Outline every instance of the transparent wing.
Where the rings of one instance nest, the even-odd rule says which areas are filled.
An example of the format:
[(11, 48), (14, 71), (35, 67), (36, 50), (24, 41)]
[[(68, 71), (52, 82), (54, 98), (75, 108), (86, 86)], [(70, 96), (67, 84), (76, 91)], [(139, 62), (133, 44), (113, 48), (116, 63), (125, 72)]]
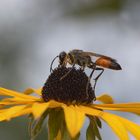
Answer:
[(81, 55), (84, 56), (90, 56), (99, 57), (109, 60), (116, 62), (117, 62), (115, 59), (108, 56), (107, 56), (100, 54), (92, 52), (82, 52)]

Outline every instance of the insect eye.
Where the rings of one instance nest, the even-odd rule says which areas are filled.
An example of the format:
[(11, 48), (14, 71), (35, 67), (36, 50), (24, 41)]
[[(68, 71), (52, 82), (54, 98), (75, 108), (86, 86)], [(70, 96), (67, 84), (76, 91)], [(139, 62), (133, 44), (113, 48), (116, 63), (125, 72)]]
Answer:
[(67, 52), (61, 52), (59, 55), (60, 62), (63, 62), (67, 54), (65, 53)]

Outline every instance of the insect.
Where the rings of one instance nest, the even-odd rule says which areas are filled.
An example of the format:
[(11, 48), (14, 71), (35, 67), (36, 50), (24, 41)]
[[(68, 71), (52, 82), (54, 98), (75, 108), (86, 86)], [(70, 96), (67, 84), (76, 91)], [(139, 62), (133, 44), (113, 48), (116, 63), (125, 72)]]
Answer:
[[(50, 71), (52, 71), (52, 67), (53, 63), (58, 56), (59, 60), (59, 66), (67, 66), (67, 64), (73, 65), (72, 66), (73, 68), (76, 64), (80, 66), (82, 70), (84, 70), (86, 66), (87, 67), (91, 69), (92, 69), (92, 71), (89, 77), (89, 78), (86, 91), (87, 91), (89, 82), (92, 77), (93, 74), (95, 70), (101, 71), (98, 75), (94, 80), (95, 80), (94, 87), (94, 91), (97, 81), (104, 71), (104, 68), (106, 68), (114, 70), (121, 70), (121, 66), (118, 64), (116, 60), (108, 56), (102, 55), (103, 54), (99, 54), (92, 52), (88, 52), (81, 50), (75, 49), (67, 53), (63, 51), (59, 55), (54, 58), (52, 62), (50, 67)], [(70, 72), (70, 71), (62, 77), (61, 80), (67, 76)]]

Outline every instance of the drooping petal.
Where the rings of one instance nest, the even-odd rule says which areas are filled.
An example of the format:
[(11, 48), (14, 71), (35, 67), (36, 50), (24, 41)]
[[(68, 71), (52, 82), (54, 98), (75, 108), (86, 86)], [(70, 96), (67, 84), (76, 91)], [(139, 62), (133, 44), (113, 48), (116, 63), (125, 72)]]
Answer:
[(35, 100), (39, 98), (32, 96), (23, 94), (23, 93), (18, 92), (11, 90), (10, 90), (0, 87), (0, 95), (5, 96), (11, 96), (25, 99), (34, 99)]
[(97, 100), (105, 104), (113, 104), (114, 102), (113, 98), (107, 94), (103, 94), (101, 95), (96, 97), (96, 101)]
[(129, 138), (128, 139), (128, 134), (125, 128), (122, 123), (116, 116), (109, 113), (105, 112), (95, 109), (87, 107), (81, 106), (80, 107), (81, 111), (82, 110), (88, 115), (100, 117), (102, 119), (107, 123), (108, 123), (108, 124), (120, 139), (121, 140), (128, 140)]
[(75, 106), (63, 106), (65, 116), (65, 120), (66, 122), (67, 128), (71, 136), (72, 137), (74, 138), (80, 131), (80, 130), (82, 127), (85, 119), (85, 115), (83, 111), (79, 110), (79, 107)]
[(35, 119), (39, 118), (47, 109), (49, 106), (49, 102), (45, 103), (34, 103), (32, 107), (32, 112), (34, 116)]
[(25, 90), (24, 93), (25, 94), (29, 95), (30, 94), (35, 93), (39, 95), (40, 97), (41, 95), (42, 88), (37, 89), (29, 88)]
[(4, 109), (0, 110), (0, 121), (9, 120), (12, 118), (24, 115), (32, 113), (31, 112), (31, 108), (29, 108), (25, 105), (19, 105), (21, 106), (16, 106), (6, 109)]

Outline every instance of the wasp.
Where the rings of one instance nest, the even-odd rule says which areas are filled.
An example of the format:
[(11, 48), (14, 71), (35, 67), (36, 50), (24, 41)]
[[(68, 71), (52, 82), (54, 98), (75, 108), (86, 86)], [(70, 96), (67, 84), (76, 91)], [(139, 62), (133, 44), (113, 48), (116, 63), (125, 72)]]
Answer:
[[(114, 58), (100, 54), (92, 52), (88, 52), (81, 50), (75, 49), (73, 50), (72, 50), (67, 53), (63, 51), (59, 55), (54, 58), (52, 62), (50, 67), (50, 71), (52, 71), (52, 67), (53, 63), (58, 56), (59, 60), (59, 66), (67, 66), (67, 64), (73, 65), (72, 66), (73, 68), (76, 64), (79, 65), (82, 70), (83, 70), (87, 67), (91, 69), (92, 69), (92, 71), (89, 77), (88, 84), (95, 70), (101, 71), (100, 72), (96, 78), (93, 80), (95, 80), (94, 87), (94, 91), (97, 81), (102, 74), (103, 74), (104, 70), (104, 68), (106, 68), (114, 70), (119, 70), (123, 69), (121, 67)], [(62, 77), (61, 80), (67, 76), (70, 72), (70, 71)], [(88, 85), (87, 83), (87, 87), (88, 89)], [(87, 89), (86, 90), (87, 92)]]

